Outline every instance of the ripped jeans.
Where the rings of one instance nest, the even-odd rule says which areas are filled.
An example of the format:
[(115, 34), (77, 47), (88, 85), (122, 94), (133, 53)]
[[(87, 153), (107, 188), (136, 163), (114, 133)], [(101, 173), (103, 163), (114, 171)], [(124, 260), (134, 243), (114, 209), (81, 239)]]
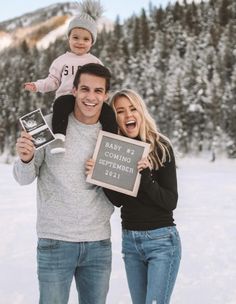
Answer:
[(122, 229), (122, 250), (128, 283), (129, 288), (133, 304), (169, 304), (171, 295), (174, 287), (179, 267), (181, 256), (181, 244), (178, 232), (175, 226), (171, 226), (147, 231), (134, 231)]

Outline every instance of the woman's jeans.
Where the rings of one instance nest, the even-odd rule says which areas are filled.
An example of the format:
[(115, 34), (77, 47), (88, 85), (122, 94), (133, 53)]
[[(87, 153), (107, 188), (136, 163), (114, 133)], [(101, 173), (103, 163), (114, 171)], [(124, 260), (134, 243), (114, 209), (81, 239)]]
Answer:
[(166, 304), (170, 303), (171, 294), (173, 290), (179, 267), (181, 256), (181, 244), (178, 232), (175, 226), (168, 227), (145, 231), (137, 231), (123, 230), (122, 235), (122, 250), (126, 271), (129, 288), (133, 304)]
[(49, 239), (39, 239), (37, 251), (38, 274), (40, 293), (40, 304), (68, 304), (70, 288), (73, 277), (75, 278), (76, 285), (78, 293), (78, 299), (80, 304), (105, 304), (109, 286), (109, 282), (111, 270), (111, 243), (109, 239), (100, 241), (88, 242), (81, 242), (75, 243)]

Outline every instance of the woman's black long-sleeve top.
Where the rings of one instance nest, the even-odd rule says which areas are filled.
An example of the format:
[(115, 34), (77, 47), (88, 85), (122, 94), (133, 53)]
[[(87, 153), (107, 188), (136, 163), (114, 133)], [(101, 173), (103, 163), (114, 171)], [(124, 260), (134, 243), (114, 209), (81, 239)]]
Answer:
[(141, 171), (141, 181), (137, 197), (134, 197), (108, 189), (104, 188), (105, 194), (114, 205), (121, 208), (122, 228), (129, 230), (150, 230), (170, 226), (174, 226), (173, 211), (177, 205), (178, 196), (177, 187), (176, 168), (173, 150), (169, 147), (171, 159), (167, 159), (163, 167), (161, 167), (157, 170), (151, 170), (148, 168)]

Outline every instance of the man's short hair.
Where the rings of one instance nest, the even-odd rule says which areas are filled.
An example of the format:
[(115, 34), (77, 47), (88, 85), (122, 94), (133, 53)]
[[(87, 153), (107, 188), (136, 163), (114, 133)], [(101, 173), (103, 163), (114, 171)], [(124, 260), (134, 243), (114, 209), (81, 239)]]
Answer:
[(80, 76), (83, 74), (87, 74), (96, 76), (104, 78), (106, 80), (106, 84), (105, 86), (106, 92), (109, 91), (110, 87), (110, 84), (111, 74), (108, 68), (100, 64), (94, 63), (88, 63), (90, 64), (86, 64), (78, 68), (74, 79), (73, 86), (77, 89), (80, 81)]

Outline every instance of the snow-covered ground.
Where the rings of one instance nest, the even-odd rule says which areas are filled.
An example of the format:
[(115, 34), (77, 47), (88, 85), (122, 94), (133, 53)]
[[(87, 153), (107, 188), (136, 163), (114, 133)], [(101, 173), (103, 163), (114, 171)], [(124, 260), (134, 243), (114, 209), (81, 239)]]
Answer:
[[(179, 199), (178, 207), (175, 213), (175, 218), (182, 240), (183, 253), (181, 265), (171, 303), (176, 304), (236, 304), (236, 298), (236, 168), (236, 160), (218, 159), (213, 163), (206, 159), (185, 158), (178, 161)], [(35, 184), (21, 187), (12, 179), (12, 165), (0, 164), (0, 304), (37, 304), (38, 293), (36, 272), (35, 249), (36, 244), (35, 221), (36, 216), (35, 195)], [(121, 240), (119, 212), (117, 209), (112, 218), (113, 267), (107, 304), (131, 304), (120, 249)], [(77, 304), (75, 288), (73, 283), (70, 300), (70, 304)]]

